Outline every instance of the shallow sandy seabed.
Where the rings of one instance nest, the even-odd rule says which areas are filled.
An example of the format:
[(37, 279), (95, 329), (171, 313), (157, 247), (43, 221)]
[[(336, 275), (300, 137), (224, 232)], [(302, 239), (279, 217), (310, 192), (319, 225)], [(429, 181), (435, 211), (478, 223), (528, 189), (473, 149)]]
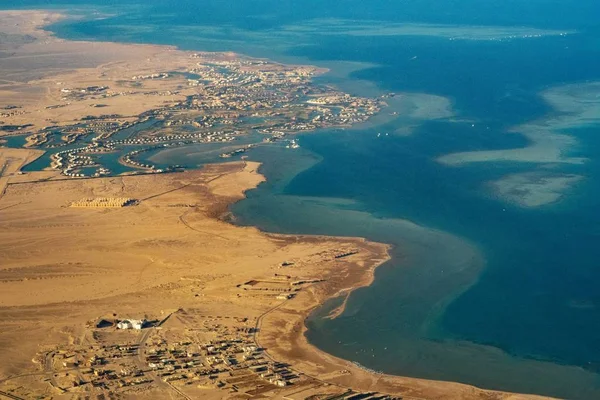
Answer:
[(581, 84), (561, 86), (543, 91), (541, 95), (555, 110), (551, 116), (512, 128), (509, 132), (522, 134), (532, 143), (524, 148), (501, 150), (464, 152), (449, 154), (438, 158), (439, 162), (450, 165), (459, 165), (478, 162), (503, 162), (552, 163), (580, 164), (586, 162), (585, 158), (568, 156), (568, 152), (578, 144), (575, 134), (572, 130), (600, 123), (600, 82), (594, 82)]
[(564, 192), (570, 189), (574, 185), (582, 180), (583, 176), (572, 174), (558, 174), (541, 170), (539, 171), (509, 175), (499, 180), (490, 183), (493, 193), (500, 198), (523, 207), (537, 207), (557, 202), (563, 197)]
[(499, 150), (463, 152), (448, 154), (438, 158), (438, 162), (451, 166), (458, 166), (474, 163), (502, 163), (507, 162), (532, 164), (532, 170), (524, 173), (509, 175), (490, 184), (497, 197), (524, 207), (536, 207), (556, 202), (581, 178), (577, 175), (556, 173), (548, 173), (544, 166), (551, 163), (558, 167), (562, 164), (581, 165), (588, 160), (584, 157), (576, 157), (568, 155), (579, 147), (576, 130), (600, 124), (600, 82), (592, 82), (561, 86), (549, 89), (541, 93), (544, 100), (554, 108), (554, 113), (544, 118), (512, 128), (509, 133), (514, 134), (521, 134), (529, 140), (530, 144), (522, 148)]
[(286, 32), (301, 34), (313, 34), (332, 35), (339, 34), (355, 36), (430, 36), (455, 40), (493, 40), (522, 39), (571, 34), (573, 31), (548, 30), (524, 27), (478, 26), (465, 25), (433, 24), (399, 23), (375, 21), (360, 21), (330, 18), (320, 18), (302, 24), (286, 26)]

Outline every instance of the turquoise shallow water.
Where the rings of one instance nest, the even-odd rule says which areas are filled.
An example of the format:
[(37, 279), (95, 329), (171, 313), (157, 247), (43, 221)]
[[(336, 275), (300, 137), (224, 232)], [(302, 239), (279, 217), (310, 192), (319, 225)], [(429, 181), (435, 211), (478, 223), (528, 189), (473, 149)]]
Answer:
[[(156, 2), (118, 2), (117, 15), (101, 19), (63, 22), (52, 28), (62, 37), (173, 44), (196, 50), (231, 50), (283, 60), (333, 66), (332, 74), (326, 78), (354, 91), (423, 92), (449, 97), (456, 117), (434, 121), (399, 118), (383, 126), (305, 135), (300, 138), (301, 149), (295, 152), (278, 148), (258, 148), (248, 155), (264, 163), (263, 170), (269, 181), (232, 208), (239, 224), (252, 224), (269, 231), (359, 236), (394, 244), (393, 260), (379, 269), (374, 285), (352, 294), (345, 314), (334, 320), (322, 319), (328, 304), (309, 319), (309, 340), (328, 352), (389, 373), (465, 382), (492, 388), (539, 393), (574, 398), (600, 398), (600, 348), (597, 337), (600, 326), (600, 298), (598, 193), (600, 175), (598, 125), (591, 123), (569, 131), (580, 143), (569, 152), (590, 159), (582, 165), (544, 164), (544, 170), (578, 174), (585, 178), (566, 192), (561, 202), (537, 208), (523, 208), (491, 196), (487, 182), (541, 167), (531, 163), (500, 162), (451, 167), (438, 163), (435, 158), (449, 153), (521, 147), (529, 143), (522, 135), (506, 133), (513, 126), (557, 113), (538, 96), (541, 90), (565, 84), (600, 80), (600, 29), (595, 21), (600, 9), (596, 1), (583, 0), (575, 8), (554, 0), (514, 0), (495, 4), (464, 0), (448, 2), (410, 1), (399, 4), (381, 1), (314, 2), (307, 0), (275, 2), (265, 0), (235, 3), (182, 1), (176, 10)], [(306, 22), (316, 18), (352, 19), (378, 29), (400, 22), (521, 26), (576, 31), (573, 35), (504, 40), (452, 40), (440, 36), (360, 34), (325, 34)], [(218, 149), (194, 147), (150, 156), (161, 162), (196, 165), (215, 160)], [(411, 136), (392, 135), (377, 137), (377, 133), (405, 128), (411, 124)], [(346, 77), (341, 71), (357, 67), (346, 62), (368, 63)], [(23, 6), (39, 6), (40, 2), (26, 2)], [(95, 2), (81, 1), (81, 7)]]

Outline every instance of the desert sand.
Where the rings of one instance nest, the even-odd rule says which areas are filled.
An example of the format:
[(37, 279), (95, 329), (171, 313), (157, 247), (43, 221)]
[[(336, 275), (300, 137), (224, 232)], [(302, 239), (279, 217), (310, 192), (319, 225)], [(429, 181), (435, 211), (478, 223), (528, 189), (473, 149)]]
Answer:
[(43, 151), (39, 150), (22, 149), (4, 148), (0, 147), (0, 197), (2, 196), (9, 181), (16, 178), (22, 174), (21, 168), (27, 164), (33, 161), (43, 154)]

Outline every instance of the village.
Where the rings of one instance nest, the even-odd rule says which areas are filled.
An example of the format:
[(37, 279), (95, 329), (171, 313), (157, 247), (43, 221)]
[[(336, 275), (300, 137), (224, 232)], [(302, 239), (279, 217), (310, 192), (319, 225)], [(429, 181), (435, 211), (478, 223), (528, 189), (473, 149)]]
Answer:
[[(49, 117), (49, 125), (33, 131), (29, 125), (19, 126), (18, 134), (27, 134), (25, 146), (51, 150), (51, 168), (58, 170), (65, 176), (79, 178), (104, 176), (112, 174), (111, 165), (104, 165), (98, 155), (111, 152), (120, 153), (120, 163), (140, 173), (156, 173), (172, 171), (168, 166), (159, 166), (134, 157), (151, 150), (202, 143), (227, 143), (253, 132), (260, 134), (265, 144), (275, 144), (286, 135), (332, 127), (346, 127), (365, 121), (380, 110), (383, 105), (382, 100), (352, 96), (327, 86), (314, 84), (311, 79), (318, 72), (313, 67), (287, 66), (259, 60), (241, 58), (229, 59), (207, 59), (205, 54), (192, 54), (186, 62), (188, 65), (184, 71), (158, 71), (125, 77), (102, 84), (80, 87), (71, 87), (64, 83), (59, 85), (56, 103), (45, 107), (50, 110), (65, 109), (83, 102), (93, 108), (108, 108), (111, 102), (123, 97), (131, 97), (131, 101), (140, 97), (169, 96), (186, 93), (184, 101), (165, 100), (162, 106), (148, 109), (140, 114), (128, 115), (111, 112), (93, 115), (84, 115), (71, 123), (62, 123)], [(224, 158), (238, 155), (252, 148), (240, 146), (240, 150), (222, 153)], [(286, 148), (298, 148), (298, 143), (292, 139)], [(157, 85), (164, 86), (164, 91), (156, 90)]]
[[(134, 394), (138, 395), (158, 390), (186, 399), (204, 398), (206, 394), (214, 398), (260, 398), (271, 397), (295, 399), (391, 400), (399, 398), (382, 393), (357, 391), (303, 373), (287, 363), (276, 359), (260, 343), (261, 322), (272, 310), (295, 301), (298, 294), (322, 283), (325, 279), (297, 274), (306, 267), (320, 261), (343, 262), (361, 252), (357, 248), (345, 246), (318, 252), (299, 258), (292, 258), (271, 266), (278, 272), (241, 282), (227, 289), (231, 296), (243, 297), (259, 302), (267, 311), (260, 314), (240, 310), (229, 313), (208, 307), (203, 295), (196, 297), (198, 305), (151, 313), (140, 309), (138, 313), (122, 315), (118, 311), (105, 313), (81, 327), (82, 334), (80, 338), (42, 347), (33, 360), (38, 372), (31, 372), (25, 375), (37, 379), (36, 389), (11, 383), (11, 379), (0, 381), (1, 394), (14, 399), (38, 398), (45, 399), (68, 395), (72, 398), (92, 398), (101, 394), (120, 397)], [(110, 208), (131, 206), (139, 203), (135, 198), (86, 198), (70, 203), (71, 208)], [(339, 370), (338, 375), (350, 374), (348, 370)]]
[[(359, 392), (325, 382), (297, 371), (290, 365), (273, 359), (265, 348), (261, 347), (257, 339), (260, 328), (260, 317), (209, 314), (200, 308), (187, 308), (157, 315), (142, 314), (133, 318), (125, 318), (112, 314), (87, 323), (84, 342), (69, 345), (65, 344), (41, 351), (33, 360), (41, 371), (38, 375), (52, 390), (38, 399), (51, 398), (56, 394), (82, 396), (106, 393), (117, 395), (139, 393), (156, 388), (170, 390), (179, 397), (190, 399), (203, 397), (200, 393), (223, 392), (223, 397), (242, 398), (284, 397), (291, 399), (391, 400), (400, 398), (376, 392)], [(262, 297), (278, 304), (293, 300), (296, 293), (323, 280), (275, 273), (272, 277), (259, 278), (239, 284), (231, 290), (244, 291), (263, 291)], [(356, 254), (357, 250), (348, 249), (340, 252), (315, 255), (339, 259)], [(94, 203), (110, 203), (119, 206), (131, 203), (134, 199), (94, 199)], [(3, 393), (15, 399), (24, 399), (25, 388), (14, 387)], [(296, 265), (295, 261), (285, 261), (279, 267), (284, 269)], [(86, 206), (91, 203), (91, 199), (84, 199), (73, 206)]]
[[(199, 398), (185, 393), (220, 391), (231, 396), (240, 395), (244, 398), (287, 395), (294, 399), (308, 399), (318, 394), (320, 399), (397, 399), (392, 396), (375, 392), (363, 393), (329, 384), (295, 371), (292, 366), (272, 359), (267, 352), (256, 343), (254, 321), (246, 318), (201, 314), (200, 310), (186, 310), (180, 309), (160, 320), (133, 320), (99, 319), (90, 329), (91, 337), (101, 339), (92, 345), (68, 346), (40, 353), (36, 360), (44, 370), (43, 379), (53, 390), (54, 394), (70, 394), (91, 395), (98, 393), (124, 394), (146, 390), (153, 386), (170, 390), (184, 398)], [(19, 390), (11, 390), (12, 396), (19, 399)]]

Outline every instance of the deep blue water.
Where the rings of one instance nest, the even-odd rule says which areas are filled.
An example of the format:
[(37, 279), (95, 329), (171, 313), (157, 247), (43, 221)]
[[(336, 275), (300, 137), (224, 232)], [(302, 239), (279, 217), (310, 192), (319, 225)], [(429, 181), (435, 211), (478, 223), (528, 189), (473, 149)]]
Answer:
[[(180, 1), (176, 7), (156, 1), (102, 2), (101, 11), (117, 11), (117, 15), (101, 19), (63, 22), (52, 27), (60, 36), (72, 38), (173, 44), (195, 50), (231, 50), (283, 60), (302, 60), (323, 66), (335, 61), (367, 62), (374, 65), (354, 72), (342, 82), (349, 89), (357, 79), (371, 82), (384, 92), (425, 92), (451, 98), (457, 118), (420, 122), (411, 136), (375, 136), (383, 127), (324, 132), (301, 136), (302, 150), (294, 153), (274, 148), (259, 148), (249, 156), (265, 163), (263, 169), (269, 181), (232, 208), (239, 222), (278, 232), (358, 235), (394, 244), (394, 259), (378, 270), (375, 285), (353, 293), (343, 316), (334, 320), (323, 319), (327, 306), (309, 319), (309, 339), (324, 350), (384, 372), (465, 382), (492, 388), (540, 393), (575, 398), (600, 398), (600, 305), (599, 236), (600, 126), (584, 126), (571, 132), (580, 142), (572, 154), (589, 158), (583, 166), (545, 165), (555, 171), (582, 175), (585, 179), (566, 191), (562, 202), (529, 210), (492, 197), (485, 183), (513, 173), (536, 170), (537, 164), (504, 162), (449, 167), (435, 161), (437, 157), (454, 152), (524, 147), (529, 141), (517, 134), (506, 132), (510, 127), (555, 113), (539, 96), (539, 91), (564, 84), (600, 80), (600, 2), (583, 0), (575, 4), (556, 0), (514, 0), (498, 2), (468, 0), (344, 1)], [(572, 35), (500, 41), (453, 40), (438, 37), (325, 35), (313, 32), (291, 37), (282, 28), (315, 18), (355, 19), (376, 25), (394, 22), (519, 26), (578, 31)], [(451, 234), (452, 238), (402, 224), (401, 219)], [(25, 1), (19, 6), (59, 5), (41, 1)], [(401, 119), (386, 124), (385, 130), (400, 127), (407, 122)], [(69, 2), (87, 7), (95, 1)]]

